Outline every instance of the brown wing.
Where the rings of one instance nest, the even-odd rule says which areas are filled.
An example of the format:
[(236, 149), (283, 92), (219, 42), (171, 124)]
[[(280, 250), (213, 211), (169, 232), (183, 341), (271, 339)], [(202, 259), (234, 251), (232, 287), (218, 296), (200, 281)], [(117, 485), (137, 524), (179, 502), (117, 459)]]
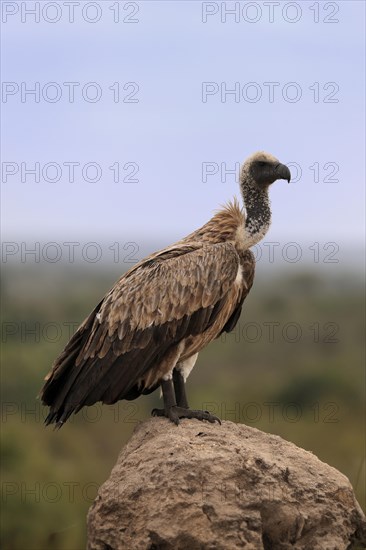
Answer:
[(98, 401), (109, 403), (125, 398), (144, 373), (158, 365), (173, 346), (189, 336), (198, 334), (211, 326), (228, 298), (229, 291), (237, 275), (240, 259), (233, 245), (228, 242), (210, 245), (185, 244), (169, 248), (149, 258), (133, 268), (122, 277), (78, 329), (54, 365), (41, 392), (42, 401), (51, 407), (45, 423), (64, 422), (72, 412), (77, 412), (83, 405), (90, 405)]
[(238, 305), (225, 325), (219, 336), (224, 332), (231, 332), (235, 327), (241, 315), (243, 303), (249, 292), (253, 284), (254, 279), (255, 267), (255, 259), (254, 255), (250, 250), (246, 250), (246, 251), (240, 254), (240, 263), (242, 267), (243, 271), (243, 289), (241, 299)]

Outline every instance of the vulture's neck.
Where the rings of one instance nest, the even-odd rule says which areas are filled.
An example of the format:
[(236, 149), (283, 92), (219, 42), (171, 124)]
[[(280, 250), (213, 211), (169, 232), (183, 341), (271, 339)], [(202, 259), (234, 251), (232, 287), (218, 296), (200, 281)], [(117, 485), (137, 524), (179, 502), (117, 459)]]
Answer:
[(265, 235), (270, 227), (271, 217), (270, 203), (268, 193), (268, 188), (263, 189), (259, 189), (255, 186), (242, 186), (242, 193), (245, 207), (247, 212), (244, 228), (244, 248), (248, 248), (258, 243)]

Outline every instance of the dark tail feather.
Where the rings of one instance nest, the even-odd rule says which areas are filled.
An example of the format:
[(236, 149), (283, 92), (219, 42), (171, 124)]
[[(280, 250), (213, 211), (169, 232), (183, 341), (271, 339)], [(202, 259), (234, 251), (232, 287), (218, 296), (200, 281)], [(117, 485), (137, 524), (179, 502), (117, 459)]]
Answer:
[(76, 361), (87, 340), (90, 335), (96, 315), (99, 311), (103, 301), (102, 299), (95, 308), (80, 326), (72, 337), (59, 357), (55, 362), (51, 372), (50, 372), (42, 389), (40, 395), (43, 404), (50, 407), (49, 413), (45, 420), (45, 425), (56, 424), (56, 428), (60, 428), (72, 413), (75, 407), (66, 406), (67, 397), (70, 390), (81, 369), (81, 365), (76, 366)]

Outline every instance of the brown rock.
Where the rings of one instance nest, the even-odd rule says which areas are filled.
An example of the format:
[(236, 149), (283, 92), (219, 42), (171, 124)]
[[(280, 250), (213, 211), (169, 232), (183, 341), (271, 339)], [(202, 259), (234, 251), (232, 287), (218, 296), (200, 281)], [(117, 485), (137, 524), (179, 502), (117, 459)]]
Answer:
[(233, 549), (260, 550), (283, 550), (292, 548), (304, 550), (346, 550), (366, 548), (366, 520), (356, 500), (349, 480), (335, 469), (320, 461), (316, 456), (280, 438), (243, 425), (225, 422), (220, 426), (192, 420), (182, 420), (178, 427), (163, 418), (153, 418), (139, 425), (128, 443), (122, 450), (109, 478), (100, 489), (97, 497), (88, 514), (88, 550), (229, 550)]

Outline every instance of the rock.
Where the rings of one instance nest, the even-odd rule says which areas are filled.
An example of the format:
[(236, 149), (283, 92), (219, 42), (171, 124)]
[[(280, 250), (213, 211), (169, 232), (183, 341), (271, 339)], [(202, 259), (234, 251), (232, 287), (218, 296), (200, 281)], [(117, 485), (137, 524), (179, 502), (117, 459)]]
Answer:
[(183, 419), (178, 427), (163, 418), (153, 418), (137, 426), (130, 440), (122, 450), (108, 480), (103, 484), (88, 514), (88, 550), (229, 550), (233, 549), (260, 550), (283, 550), (292, 548), (304, 550), (346, 550), (366, 548), (366, 521), (347, 478), (312, 454), (277, 436), (264, 433), (251, 427), (225, 422), (221, 425)]

